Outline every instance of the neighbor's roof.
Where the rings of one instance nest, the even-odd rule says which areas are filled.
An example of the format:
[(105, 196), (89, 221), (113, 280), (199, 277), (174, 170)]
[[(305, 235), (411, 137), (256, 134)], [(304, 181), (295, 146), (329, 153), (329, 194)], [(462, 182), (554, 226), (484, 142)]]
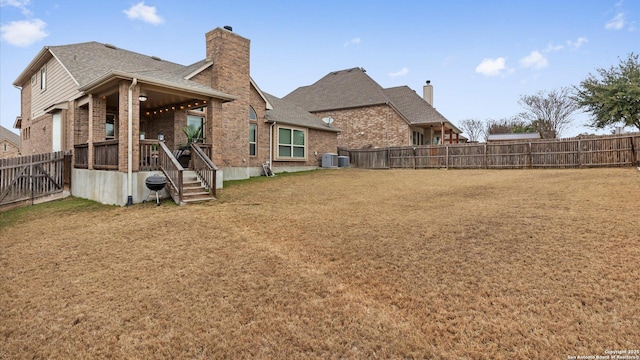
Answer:
[(384, 95), (382, 87), (366, 74), (364, 70), (360, 68), (353, 68), (344, 70), (332, 72), (322, 78), (312, 85), (308, 86), (300, 87), (284, 97), (282, 99), (298, 104), (308, 111), (315, 111), (332, 110), (366, 106), (384, 104), (388, 102), (388, 98)]
[(337, 128), (328, 126), (319, 118), (303, 109), (295, 104), (276, 97), (270, 94), (263, 92), (264, 95), (273, 108), (266, 111), (266, 115), (267, 121), (303, 127), (332, 132), (340, 132), (341, 130)]
[(406, 86), (402, 86), (384, 89), (384, 92), (391, 101), (391, 102), (405, 118), (407, 118), (411, 124), (416, 125), (421, 124), (440, 123), (445, 122), (452, 126), (457, 130), (461, 131), (452, 124), (440, 113), (412, 89), (405, 85)]
[(184, 78), (203, 63), (199, 62), (189, 66), (185, 66), (164, 60), (154, 56), (149, 56), (118, 48), (112, 45), (95, 42), (87, 42), (60, 46), (49, 46), (42, 49), (32, 62), (23, 72), (13, 84), (19, 86), (30, 77), (34, 70), (42, 61), (46, 61), (48, 52), (60, 62), (81, 90), (95, 86), (113, 77), (135, 77), (142, 81), (157, 85), (175, 88), (204, 94), (225, 99), (235, 99), (235, 97), (212, 88)]
[(20, 146), (20, 136), (16, 134), (8, 129), (0, 125), (0, 140), (4, 140), (5, 139), (12, 143), (18, 147)]
[(427, 102), (407, 86), (403, 86), (385, 89), (367, 75), (364, 69), (360, 68), (349, 69), (331, 72), (310, 86), (300, 87), (284, 97), (283, 99), (297, 104), (311, 112), (343, 109), (384, 104), (388, 104), (393, 107), (412, 125), (446, 122), (459, 131), (456, 127), (451, 124), (444, 116), (437, 111)]
[(532, 133), (519, 133), (497, 134), (489, 134), (487, 137), (487, 141), (505, 141), (520, 140), (539, 139), (541, 138), (540, 134), (536, 132)]

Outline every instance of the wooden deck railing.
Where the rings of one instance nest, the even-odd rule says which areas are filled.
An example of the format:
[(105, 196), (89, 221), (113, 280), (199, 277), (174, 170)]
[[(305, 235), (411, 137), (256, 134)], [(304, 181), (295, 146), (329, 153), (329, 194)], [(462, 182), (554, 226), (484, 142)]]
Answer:
[(73, 163), (74, 168), (79, 168), (88, 169), (88, 142), (83, 144), (74, 144), (74, 152), (73, 156), (74, 160), (74, 165)]
[(169, 193), (173, 199), (178, 204), (182, 204), (183, 194), (183, 173), (184, 169), (175, 158), (164, 142), (159, 142), (159, 148), (158, 159), (160, 168), (167, 179), (167, 185)]
[(159, 157), (159, 149), (160, 149), (158, 140), (140, 140), (140, 171), (155, 171), (160, 170)]
[(111, 170), (117, 170), (119, 158), (118, 157), (118, 140), (106, 140), (108, 141), (96, 142), (93, 143), (94, 149), (94, 169)]
[(201, 147), (203, 144), (192, 143), (191, 146), (192, 164), (192, 168), (204, 183), (214, 197), (216, 196), (216, 172), (218, 169), (208, 156), (205, 153)]

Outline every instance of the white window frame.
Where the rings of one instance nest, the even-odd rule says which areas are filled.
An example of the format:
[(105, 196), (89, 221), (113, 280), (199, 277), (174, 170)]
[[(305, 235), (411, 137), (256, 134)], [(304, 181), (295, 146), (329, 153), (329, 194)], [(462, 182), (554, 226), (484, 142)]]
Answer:
[[(274, 130), (276, 139), (274, 144), (275, 161), (307, 161), (308, 155), (308, 129), (284, 125), (277, 125)], [(292, 137), (291, 139), (293, 143), (293, 135), (294, 131), (300, 131), (304, 133), (304, 145), (300, 146), (291, 144), (282, 144), (280, 141), (280, 129), (286, 129), (291, 130)], [(291, 147), (291, 156), (280, 156), (280, 146), (287, 146)], [(293, 148), (295, 147), (300, 148), (301, 146), (304, 150), (304, 157), (293, 157)]]
[[(113, 140), (117, 138), (117, 116), (113, 113), (107, 113), (105, 123), (105, 139), (108, 140)], [(112, 117), (113, 123), (113, 136), (109, 136), (107, 132), (107, 128), (109, 123), (109, 118)]]
[[(255, 122), (250, 122), (249, 127), (249, 155), (253, 157), (253, 156), (257, 156), (258, 149), (257, 145), (258, 139), (258, 124)], [(251, 137), (252, 133), (253, 133), (255, 141), (251, 142)], [(251, 149), (253, 144), (253, 149), (254, 149), (253, 153), (252, 153)]]
[(45, 64), (40, 70), (40, 89), (44, 91), (45, 89), (46, 91), (46, 84), (47, 79), (46, 72), (47, 74), (46, 66)]

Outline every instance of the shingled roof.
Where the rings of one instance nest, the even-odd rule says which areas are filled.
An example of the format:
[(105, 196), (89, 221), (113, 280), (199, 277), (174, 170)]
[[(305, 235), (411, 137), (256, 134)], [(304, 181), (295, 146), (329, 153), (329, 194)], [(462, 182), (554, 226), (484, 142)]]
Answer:
[(264, 95), (273, 108), (274, 109), (267, 110), (266, 117), (268, 121), (309, 128), (333, 132), (340, 132), (340, 129), (327, 126), (321, 119), (298, 106), (292, 103), (263, 92)]
[(412, 124), (423, 124), (448, 122), (448, 120), (413, 90), (407, 86), (401, 86), (384, 89), (385, 95), (389, 98), (391, 102), (406, 119)]
[[(154, 56), (149, 56), (119, 48), (112, 45), (95, 42), (86, 42), (67, 45), (45, 47), (34, 60), (34, 62), (45, 57), (47, 51), (59, 61), (76, 83), (79, 89), (88, 87), (110, 76), (125, 76), (134, 77), (151, 83), (179, 88), (189, 91), (199, 92), (223, 98), (233, 99), (234, 97), (212, 88), (184, 78), (204, 62), (200, 62), (187, 66), (182, 65), (167, 61)], [(13, 84), (20, 85), (31, 70), (32, 66), (28, 67)]]
[(375, 105), (387, 103), (388, 99), (383, 92), (383, 88), (370, 77), (365, 72), (362, 68), (353, 68), (344, 70), (332, 72), (322, 78), (312, 85), (301, 87), (287, 95), (282, 99), (298, 104), (308, 111), (323, 111)]
[(20, 147), (20, 136), (14, 133), (8, 129), (0, 125), (0, 140), (4, 140), (5, 139), (12, 143), (16, 146)]
[(388, 104), (393, 107), (412, 125), (447, 122), (451, 125), (445, 117), (407, 86), (403, 86), (384, 89), (360, 68), (352, 68), (339, 71), (331, 72), (310, 86), (299, 87), (282, 99), (295, 103), (310, 112), (337, 110), (384, 104)]

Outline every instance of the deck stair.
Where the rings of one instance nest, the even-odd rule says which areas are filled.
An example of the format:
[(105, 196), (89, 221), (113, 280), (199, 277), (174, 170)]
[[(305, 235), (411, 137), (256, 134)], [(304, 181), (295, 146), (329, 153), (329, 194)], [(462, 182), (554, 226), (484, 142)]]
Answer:
[(201, 202), (215, 200), (215, 197), (212, 196), (210, 191), (206, 188), (198, 178), (195, 172), (186, 170), (183, 173), (183, 203), (188, 204)]

